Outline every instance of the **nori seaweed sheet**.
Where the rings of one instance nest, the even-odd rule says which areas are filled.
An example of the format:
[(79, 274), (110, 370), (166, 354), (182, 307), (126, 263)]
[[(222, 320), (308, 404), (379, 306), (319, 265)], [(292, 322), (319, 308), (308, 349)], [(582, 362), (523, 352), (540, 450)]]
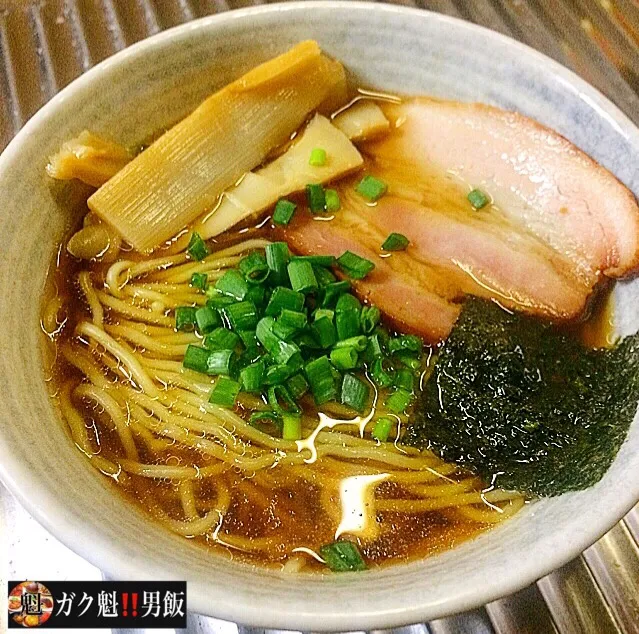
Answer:
[(472, 298), (466, 301), (458, 321), (440, 353), (434, 371), (416, 405), (412, 423), (407, 430), (403, 442), (439, 453), (445, 460), (459, 463), (500, 487), (543, 496), (550, 496), (590, 487), (601, 479), (613, 461), (625, 438), (636, 411), (639, 398), (639, 335), (629, 336), (612, 350), (591, 350), (551, 325), (521, 314), (510, 314), (488, 301)]

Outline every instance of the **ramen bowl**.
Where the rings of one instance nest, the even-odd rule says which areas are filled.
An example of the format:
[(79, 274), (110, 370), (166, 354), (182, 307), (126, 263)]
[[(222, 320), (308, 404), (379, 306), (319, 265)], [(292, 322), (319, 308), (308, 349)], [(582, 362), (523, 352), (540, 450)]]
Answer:
[[(61, 238), (74, 220), (44, 174), (48, 157), (65, 141), (86, 128), (129, 145), (138, 143), (182, 117), (210, 93), (248, 69), (304, 39), (315, 38), (327, 53), (341, 60), (359, 84), (400, 93), (425, 94), (466, 101), (480, 101), (523, 112), (563, 134), (614, 173), (635, 193), (639, 192), (639, 132), (613, 104), (565, 68), (530, 49), (494, 32), (451, 18), (427, 12), (375, 4), (344, 2), (320, 2), (265, 6), (202, 19), (159, 34), (108, 59), (66, 88), (30, 120), (0, 157), (0, 324), (2, 407), (0, 414), (0, 474), (5, 485), (52, 534), (114, 579), (187, 579), (189, 610), (254, 626), (303, 630), (368, 630), (424, 621), (463, 611), (516, 591), (576, 556), (615, 524), (639, 500), (639, 424), (636, 419), (613, 465), (600, 483), (588, 490), (533, 502), (512, 519), (454, 549), (422, 560), (346, 575), (292, 575), (231, 560), (166, 531), (117, 492), (76, 450), (47, 393), (40, 315), (43, 288)], [(622, 335), (636, 330), (639, 302), (639, 281), (629, 281), (616, 285), (616, 327)]]

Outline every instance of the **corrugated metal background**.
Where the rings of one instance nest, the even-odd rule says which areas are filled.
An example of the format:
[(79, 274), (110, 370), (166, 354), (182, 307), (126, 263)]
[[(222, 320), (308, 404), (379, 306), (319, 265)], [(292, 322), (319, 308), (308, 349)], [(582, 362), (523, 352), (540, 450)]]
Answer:
[[(39, 0), (0, 0), (0, 149), (4, 147), (26, 120), (61, 88), (96, 63), (128, 45), (161, 30), (209, 14), (262, 3), (258, 0)], [(639, 505), (618, 525), (578, 559), (521, 592), (474, 611), (438, 621), (395, 630), (395, 634), (551, 634), (612, 633), (639, 634)], [(397, 3), (436, 11), (481, 24), (529, 44), (576, 71), (612, 99), (626, 114), (639, 124), (639, 2), (635, 0), (471, 0), (396, 0)], [(20, 508), (7, 491), (0, 487), (0, 518), (7, 537), (6, 551), (0, 551), (9, 563), (8, 578), (71, 579), (100, 579), (100, 572), (63, 547)], [(188, 634), (264, 634), (268, 633), (190, 614)]]

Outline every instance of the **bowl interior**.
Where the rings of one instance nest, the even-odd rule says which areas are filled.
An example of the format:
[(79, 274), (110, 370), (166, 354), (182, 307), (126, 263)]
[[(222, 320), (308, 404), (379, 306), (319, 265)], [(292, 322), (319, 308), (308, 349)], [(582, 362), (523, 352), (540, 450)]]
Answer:
[[(507, 523), (448, 553), (419, 562), (356, 575), (295, 578), (230, 562), (160, 528), (118, 495), (72, 445), (47, 396), (41, 358), (40, 301), (45, 278), (60, 239), (72, 219), (44, 174), (47, 158), (66, 139), (87, 128), (125, 143), (136, 143), (185, 114), (205, 96), (243, 71), (305, 38), (317, 39), (325, 51), (343, 61), (360, 84), (387, 90), (486, 102), (521, 111), (558, 130), (612, 171), (636, 193), (639, 189), (639, 134), (632, 124), (596, 91), (557, 64), (523, 46), (487, 30), (436, 14), (365, 3), (320, 2), (287, 4), (241, 11), (201, 20), (158, 35), (110, 59), (66, 89), (33, 118), (0, 159), (0, 247), (4, 257), (0, 263), (0, 335), (3, 406), (0, 416), (0, 472), (5, 483), (40, 521), (63, 542), (116, 578), (188, 579), (190, 609), (246, 624), (307, 630), (374, 629), (420, 621), (467, 609), (518, 589), (570, 559), (614, 524), (639, 497), (639, 426), (636, 422), (606, 478), (591, 490), (536, 502)], [(639, 282), (626, 282), (617, 286), (618, 326), (623, 333), (636, 329)]]

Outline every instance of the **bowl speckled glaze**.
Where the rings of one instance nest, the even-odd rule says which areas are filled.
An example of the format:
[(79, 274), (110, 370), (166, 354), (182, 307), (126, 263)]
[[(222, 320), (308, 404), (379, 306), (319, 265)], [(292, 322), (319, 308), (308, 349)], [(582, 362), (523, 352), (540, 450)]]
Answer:
[[(356, 630), (382, 628), (428, 620), (468, 609), (517, 590), (571, 559), (616, 523), (639, 498), (639, 423), (635, 422), (614, 464), (602, 482), (586, 491), (541, 501), (527, 507), (513, 519), (454, 550), (421, 561), (353, 575), (289, 576), (226, 560), (162, 529), (115, 492), (106, 478), (98, 474), (71, 443), (47, 395), (41, 359), (40, 304), (45, 277), (60, 239), (72, 220), (53, 195), (44, 170), (48, 158), (64, 140), (87, 128), (126, 143), (138, 142), (191, 110), (202, 98), (240, 73), (305, 38), (316, 38), (327, 53), (341, 60), (361, 84), (396, 91), (487, 102), (522, 112), (559, 131), (616, 174), (637, 194), (639, 190), (639, 132), (613, 104), (569, 71), (535, 51), (491, 31), (441, 15), (378, 4), (339, 2), (281, 4), (238, 11), (200, 20), (157, 35), (110, 58), (69, 86), (35, 115), (0, 157), (0, 347), (1, 351), (0, 474), (5, 484), (34, 516), (60, 540), (113, 577), (124, 579), (187, 579), (190, 610), (250, 625), (305, 630)], [(617, 286), (617, 324), (622, 333), (636, 329), (639, 282), (626, 282)]]

